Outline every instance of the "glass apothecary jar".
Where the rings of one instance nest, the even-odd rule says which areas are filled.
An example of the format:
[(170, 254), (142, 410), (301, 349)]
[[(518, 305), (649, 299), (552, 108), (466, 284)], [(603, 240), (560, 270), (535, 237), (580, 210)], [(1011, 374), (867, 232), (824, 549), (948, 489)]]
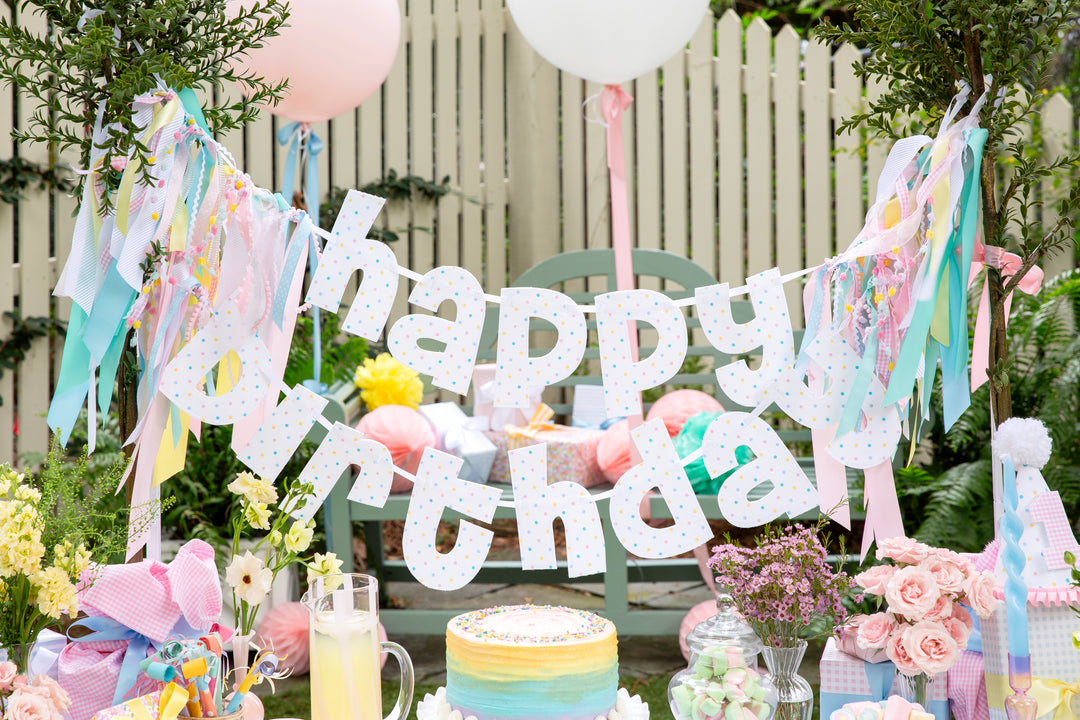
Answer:
[(690, 653), (689, 666), (675, 675), (668, 686), (668, 701), (675, 720), (772, 720), (777, 702), (777, 690), (765, 672), (758, 668), (757, 656), (764, 647), (751, 628), (737, 613), (731, 595), (720, 595), (717, 600), (717, 614), (696, 626), (686, 637)]

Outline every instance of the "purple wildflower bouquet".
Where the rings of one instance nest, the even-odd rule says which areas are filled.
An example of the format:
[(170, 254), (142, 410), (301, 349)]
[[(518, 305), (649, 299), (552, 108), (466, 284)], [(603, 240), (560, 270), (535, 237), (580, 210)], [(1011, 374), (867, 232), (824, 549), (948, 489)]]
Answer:
[(847, 614), (841, 600), (852, 589), (852, 580), (845, 572), (834, 570), (826, 559), (827, 553), (818, 535), (819, 527), (788, 526), (768, 527), (756, 539), (755, 547), (744, 547), (730, 543), (715, 547), (708, 564), (716, 573), (716, 585), (730, 593), (740, 612), (767, 646), (790, 647), (799, 640), (801, 630), (822, 619), (827, 625), (826, 634), (831, 633), (834, 626), (845, 621)]

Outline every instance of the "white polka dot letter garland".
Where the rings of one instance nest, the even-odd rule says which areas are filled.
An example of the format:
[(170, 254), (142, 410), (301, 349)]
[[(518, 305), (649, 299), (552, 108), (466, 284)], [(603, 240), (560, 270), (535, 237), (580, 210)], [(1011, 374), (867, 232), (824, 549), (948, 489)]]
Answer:
[(358, 466), (357, 478), (348, 496), (350, 500), (376, 507), (382, 507), (388, 497), (393, 478), (394, 466), (388, 449), (377, 441), (365, 439), (362, 433), (335, 421), (333, 426), (299, 476), (300, 483), (311, 483), (314, 488), (314, 495), (309, 497), (305, 505), (291, 510), (290, 515), (300, 522), (311, 519), (345, 471), (352, 466)]
[(745, 360), (738, 360), (716, 369), (717, 379), (726, 395), (739, 404), (752, 407), (760, 403), (771, 385), (794, 365), (794, 340), (785, 296), (779, 270), (774, 268), (748, 278), (749, 292), (755, 315), (753, 320), (742, 324), (735, 322), (731, 309), (729, 287), (726, 283), (699, 288), (694, 292), (702, 328), (709, 343), (720, 351), (733, 354), (746, 353), (762, 348), (761, 366), (756, 370), (751, 370)]
[[(529, 389), (546, 387), (571, 375), (579, 365), (584, 355), (587, 329), (585, 318), (580, 308), (567, 295), (548, 289), (526, 288), (504, 288), (501, 295), (494, 402), (495, 407), (509, 407), (528, 408), (530, 403)], [(550, 322), (557, 332), (557, 339), (550, 351), (539, 357), (530, 358), (529, 345), (530, 320), (533, 316)]]
[(290, 389), (284, 401), (277, 405), (267, 420), (261, 424), (246, 445), (237, 453), (237, 457), (253, 472), (264, 478), (275, 480), (328, 403), (328, 399), (314, 393), (300, 384)]
[[(230, 425), (254, 412), (263, 401), (269, 389), (268, 379), (271, 374), (271, 362), (264, 344), (240, 321), (240, 314), (234, 301), (229, 301), (216, 311), (206, 326), (195, 335), (166, 367), (160, 387), (162, 393), (190, 416), (212, 425)], [(214, 368), (231, 351), (235, 351), (240, 358), (242, 370), (240, 378), (233, 378), (234, 384), (227, 392), (211, 397), (206, 394), (204, 381)]]
[[(609, 418), (642, 414), (640, 392), (660, 385), (678, 373), (687, 352), (687, 329), (682, 310), (670, 298), (656, 291), (638, 289), (606, 293), (596, 297), (596, 311), (606, 412)], [(656, 348), (649, 357), (633, 362), (631, 354), (629, 332), (634, 325), (632, 321), (643, 321), (652, 325), (658, 332)]]
[[(390, 328), (388, 346), (392, 355), (401, 362), (422, 374), (431, 375), (434, 386), (462, 394), (467, 393), (478, 349), (486, 305), (482, 289), (475, 277), (460, 267), (444, 266), (433, 269), (424, 275), (411, 292), (409, 302), (427, 310), (436, 311), (444, 301), (452, 301), (456, 306), (456, 319), (452, 321), (437, 317), (413, 314), (402, 317)], [(442, 351), (424, 350), (416, 344), (421, 338), (435, 340), (446, 345)]]
[(336, 314), (348, 281), (356, 270), (362, 270), (363, 275), (354, 300), (342, 326), (345, 331), (372, 341), (378, 340), (387, 321), (398, 287), (398, 265), (392, 250), (384, 243), (366, 238), (375, 218), (385, 203), (385, 199), (350, 189), (334, 224), (332, 238), (328, 240), (306, 298), (307, 302)]
[(509, 455), (517, 526), (521, 541), (521, 563), (524, 570), (557, 568), (552, 523), (557, 516), (562, 518), (566, 534), (568, 569), (570, 578), (604, 572), (606, 567), (603, 530), (598, 510), (583, 485), (569, 481), (548, 482), (546, 455), (547, 443), (510, 450)]
[(491, 522), (501, 494), (498, 489), (464, 480), (457, 476), (463, 465), (463, 459), (426, 447), (417, 472), (402, 537), (404, 560), (415, 578), (427, 587), (443, 590), (454, 590), (463, 587), (477, 574), (489, 551), (493, 532), (462, 519), (454, 549), (444, 554), (436, 550), (436, 537), (439, 523), (446, 507), (483, 522)]
[[(639, 557), (656, 559), (671, 557), (690, 550), (711, 539), (713, 535), (661, 418), (643, 424), (631, 431), (632, 439), (643, 460), (622, 475), (613, 490), (609, 506), (610, 518), (613, 530), (625, 548)], [(657, 488), (671, 511), (675, 525), (662, 528), (653, 528), (641, 518), (640, 507), (647, 493), (653, 488)]]
[[(720, 416), (711, 423), (703, 438), (703, 458), (706, 469), (713, 477), (737, 467), (737, 471), (727, 478), (718, 492), (718, 504), (725, 519), (737, 527), (757, 527), (784, 515), (794, 517), (819, 505), (819, 497), (816, 489), (774, 430), (761, 418), (743, 412), (730, 412)], [(757, 457), (739, 468), (734, 451), (739, 445), (748, 445)], [(768, 481), (773, 487), (763, 496), (754, 500), (748, 500), (749, 494)]]

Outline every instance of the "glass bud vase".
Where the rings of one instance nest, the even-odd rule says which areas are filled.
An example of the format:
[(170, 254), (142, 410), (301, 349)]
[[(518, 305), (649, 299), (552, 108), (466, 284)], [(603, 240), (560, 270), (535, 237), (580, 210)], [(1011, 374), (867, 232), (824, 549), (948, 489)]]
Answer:
[(910, 676), (899, 672), (897, 674), (899, 695), (910, 702), (919, 704), (925, 711), (930, 712), (930, 698), (935, 681), (935, 677), (922, 673)]
[(5, 660), (14, 663), (18, 675), (28, 676), (30, 655), (34, 646), (33, 643), (19, 643), (5, 646), (0, 646), (0, 660)]
[(806, 650), (807, 644), (805, 640), (798, 640), (794, 646), (776, 647), (765, 646), (761, 651), (770, 676), (778, 692), (778, 702), (775, 716), (776, 720), (811, 720), (813, 713), (813, 691), (809, 684), (798, 672)]

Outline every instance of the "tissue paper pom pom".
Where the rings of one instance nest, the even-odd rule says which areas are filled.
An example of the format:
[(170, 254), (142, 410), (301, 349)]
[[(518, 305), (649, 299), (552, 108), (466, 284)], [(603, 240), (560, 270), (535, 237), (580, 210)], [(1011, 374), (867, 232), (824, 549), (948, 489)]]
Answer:
[(617, 422), (607, 429), (597, 445), (596, 452), (597, 464), (607, 482), (614, 484), (631, 466), (631, 460), (629, 422), (625, 419)]
[(658, 417), (662, 418), (668, 432), (671, 437), (678, 435), (688, 418), (700, 412), (708, 412), (713, 413), (722, 411), (723, 407), (715, 398), (699, 390), (687, 389), (682, 389), (668, 393), (655, 402), (646, 416), (646, 421), (652, 420)]
[(992, 441), (992, 447), (995, 457), (1000, 458), (1006, 455), (1010, 456), (1016, 466), (1028, 466), (1040, 470), (1048, 462), (1052, 448), (1052, 441), (1046, 426), (1039, 420), (1031, 418), (1012, 418), (1000, 424)]
[[(306, 674), (309, 670), (309, 612), (302, 603), (294, 602), (275, 606), (270, 609), (259, 625), (255, 640), (257, 645), (274, 651), (281, 659), (281, 669), (291, 669), (294, 675)], [(387, 635), (381, 622), (378, 627), (379, 641), (387, 641)], [(385, 665), (388, 653), (380, 653), (380, 665)], [(247, 717), (245, 707), (245, 720), (255, 720)]]
[(717, 604), (715, 600), (708, 600), (697, 604), (690, 609), (682, 621), (680, 626), (679, 635), (679, 643), (681, 651), (685, 659), (689, 660), (690, 653), (687, 643), (687, 636), (698, 624), (710, 618), (716, 614), (717, 610)]
[(309, 669), (309, 612), (299, 601), (274, 606), (268, 611), (258, 626), (255, 642), (258, 646), (273, 650), (281, 660), (282, 669), (291, 668), (294, 674), (306, 674)]
[[(363, 416), (355, 428), (366, 436), (382, 444), (389, 449), (394, 465), (415, 475), (425, 447), (436, 447), (436, 439), (430, 424), (419, 412), (411, 408), (399, 405), (384, 405)], [(395, 474), (391, 489), (392, 493), (408, 492), (413, 484), (402, 476)]]
[(367, 358), (355, 371), (354, 382), (361, 390), (360, 396), (369, 411), (387, 405), (403, 405), (414, 409), (418, 408), (423, 396), (423, 384), (418, 373), (395, 359), (388, 353), (383, 353), (374, 358)]

